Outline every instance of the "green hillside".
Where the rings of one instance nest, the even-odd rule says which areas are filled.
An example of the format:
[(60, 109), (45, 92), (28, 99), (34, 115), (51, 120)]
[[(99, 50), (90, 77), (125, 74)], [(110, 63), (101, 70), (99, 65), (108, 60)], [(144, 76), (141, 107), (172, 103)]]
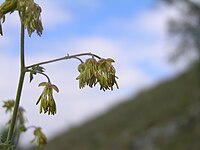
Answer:
[(199, 69), (195, 66), (185, 73), (174, 79), (165, 82), (151, 89), (142, 92), (135, 97), (117, 106), (108, 112), (89, 122), (79, 127), (73, 129), (57, 137), (53, 140), (49, 142), (47, 146), (42, 150), (200, 150), (200, 78)]

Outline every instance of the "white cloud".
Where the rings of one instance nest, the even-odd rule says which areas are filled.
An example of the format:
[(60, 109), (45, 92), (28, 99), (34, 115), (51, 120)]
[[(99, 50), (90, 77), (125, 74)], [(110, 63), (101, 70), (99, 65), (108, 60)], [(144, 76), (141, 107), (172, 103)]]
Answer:
[(2, 49), (8, 46), (11, 42), (11, 38), (7, 37), (9, 36), (2, 37), (4, 36), (0, 36), (0, 41), (1, 49)]
[(147, 35), (163, 37), (166, 33), (167, 27), (168, 26), (167, 23), (171, 17), (179, 17), (179, 13), (177, 9), (175, 7), (163, 5), (158, 5), (158, 6), (148, 10), (149, 11), (141, 11), (137, 16), (134, 14), (133, 13), (132, 17), (122, 19), (120, 18), (113, 18), (109, 21), (105, 23), (110, 26), (117, 27), (122, 30), (125, 30), (125, 32), (130, 32), (134, 34), (135, 32), (139, 32), (144, 34)]
[(167, 27), (167, 23), (172, 16), (178, 16), (178, 12), (175, 7), (159, 6), (157, 9), (153, 9), (147, 12), (148, 11), (146, 11), (142, 13), (131, 21), (131, 26), (134, 28), (139, 29), (145, 33), (148, 33), (154, 35), (158, 34), (158, 35), (162, 34), (162, 36), (165, 35)]
[[(68, 23), (72, 21), (73, 20), (73, 16), (71, 12), (64, 7), (59, 5), (57, 2), (52, 1), (48, 1), (48, 3), (45, 1), (38, 1), (38, 2), (42, 8), (42, 12), (41, 17), (42, 15), (42, 20), (44, 28), (47, 29), (57, 27), (62, 24)], [(7, 14), (6, 17), (5, 23), (3, 24), (3, 28), (5, 28), (6, 32), (13, 31), (17, 32), (15, 30), (20, 28), (20, 26), (19, 17), (17, 12), (15, 12), (11, 14)]]
[(44, 27), (48, 29), (48, 28), (57, 27), (62, 24), (68, 23), (72, 21), (73, 20), (73, 16), (71, 12), (64, 7), (59, 5), (57, 1), (48, 1), (48, 3), (45, 1), (40, 1), (39, 4), (41, 5), (42, 9), (42, 19), (44, 26)]
[(81, 0), (66, 0), (68, 1), (64, 0), (62, 0), (60, 1), (68, 6), (75, 6), (79, 8), (82, 8), (91, 9), (89, 10), (93, 9), (97, 9), (100, 5), (99, 1), (95, 0), (83, 0), (85, 1)]

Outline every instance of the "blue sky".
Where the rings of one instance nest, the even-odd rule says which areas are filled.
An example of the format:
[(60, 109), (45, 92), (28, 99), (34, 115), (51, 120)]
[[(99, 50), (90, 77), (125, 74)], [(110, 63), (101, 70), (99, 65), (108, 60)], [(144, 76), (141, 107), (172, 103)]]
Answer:
[[(99, 91), (99, 87), (95, 87), (94, 89), (86, 88), (82, 90), (78, 89), (78, 83), (75, 79), (78, 74), (76, 69), (78, 62), (73, 60), (60, 62), (56, 64), (49, 65), (45, 67), (53, 83), (59, 87), (60, 93), (55, 95), (58, 111), (57, 115), (53, 116), (40, 115), (38, 111), (38, 106), (35, 106), (35, 102), (40, 94), (42, 89), (37, 87), (40, 82), (44, 81), (44, 78), (38, 77), (29, 85), (27, 76), (23, 91), (21, 104), (26, 108), (28, 124), (34, 124), (42, 127), (47, 135), (51, 137), (75, 124), (79, 124), (96, 115), (104, 112), (114, 105), (122, 102), (125, 98), (133, 95), (142, 89), (153, 85), (157, 83), (162, 79), (169, 78), (178, 73), (186, 65), (177, 66), (171, 65), (167, 62), (167, 58), (171, 52), (171, 48), (166, 41), (166, 22), (170, 16), (177, 16), (177, 12), (172, 8), (161, 6), (154, 7), (154, 0), (145, 0), (141, 1), (127, 0), (120, 1), (106, 0), (77, 0), (41, 1), (37, 1), (43, 8), (42, 16), (44, 31), (42, 37), (38, 37), (34, 33), (31, 38), (26, 35), (26, 63), (30, 64), (45, 60), (72, 54), (84, 52), (92, 52), (106, 58), (111, 57), (115, 59), (116, 63), (114, 64), (117, 70), (118, 81), (120, 86), (120, 90), (109, 91), (105, 92)], [(4, 32), (4, 36), (0, 38), (0, 66), (1, 70), (0, 87), (1, 94), (0, 97), (0, 105), (2, 105), (2, 100), (15, 97), (15, 93), (17, 84), (19, 64), (18, 52), (19, 44), (19, 23), (17, 13), (6, 16), (6, 21), (3, 25)], [(0, 126), (2, 122), (6, 116), (0, 115)], [(31, 138), (31, 132), (25, 136)], [(3, 114), (2, 109), (0, 109), (0, 114)], [(29, 143), (26, 139), (24, 143)]]

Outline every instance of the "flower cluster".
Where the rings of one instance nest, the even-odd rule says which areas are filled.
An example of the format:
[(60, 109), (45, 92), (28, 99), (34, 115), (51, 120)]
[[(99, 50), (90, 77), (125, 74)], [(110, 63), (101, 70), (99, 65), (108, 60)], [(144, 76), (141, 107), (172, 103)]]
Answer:
[(25, 109), (23, 107), (19, 107), (17, 118), (18, 120), (18, 125), (21, 132), (25, 132), (27, 129), (25, 126), (25, 124), (27, 120), (24, 114), (25, 113)]
[(27, 29), (29, 36), (31, 36), (31, 35), (35, 30), (36, 32), (39, 36), (41, 36), (43, 29), (42, 23), (41, 20), (41, 14), (42, 10), (41, 7), (32, 0), (22, 0), (18, 2), (18, 6), (19, 14), (24, 23), (24, 24)]
[(10, 111), (11, 112), (13, 108), (15, 103), (14, 100), (6, 100), (8, 101), (4, 101), (4, 103), (2, 107), (6, 109), (6, 112)]
[[(25, 124), (27, 120), (26, 119), (24, 113), (25, 111), (23, 107), (19, 107), (16, 120), (16, 128), (19, 129), (20, 132), (25, 132), (26, 130)], [(15, 103), (15, 101), (13, 100), (6, 100), (8, 101), (4, 101), (4, 103), (2, 107), (6, 109), (6, 112), (8, 112), (12, 113)], [(11, 123), (11, 118), (10, 118), (7, 123), (7, 125), (10, 125)]]
[(110, 58), (106, 59), (100, 59), (98, 62), (98, 81), (100, 85), (100, 89), (105, 91), (106, 90), (111, 90), (109, 89), (113, 90), (113, 87), (115, 84), (118, 89), (119, 87), (117, 83), (116, 78), (119, 78), (115, 75), (116, 73), (116, 71), (112, 64), (113, 62), (114, 64), (114, 60)]
[(0, 34), (3, 35), (2, 29), (1, 22), (4, 23), (5, 19), (5, 15), (8, 13), (11, 13), (17, 9), (17, 0), (7, 0), (3, 2), (0, 6)]
[(44, 89), (42, 93), (38, 99), (36, 103), (36, 106), (40, 101), (40, 112), (41, 114), (44, 110), (44, 113), (47, 113), (48, 111), (48, 115), (54, 115), (56, 112), (56, 105), (55, 101), (53, 97), (53, 90), (56, 90), (54, 91), (59, 92), (59, 88), (58, 90), (57, 86), (54, 85), (49, 82), (43, 82), (38, 85), (40, 86), (44, 86)]
[[(35, 137), (31, 142), (32, 144), (35, 140), (36, 141), (36, 145), (40, 147), (41, 146), (45, 145), (47, 141), (47, 139), (44, 133), (42, 132), (40, 127), (32, 126), (26, 127), (25, 124), (27, 121), (27, 120), (24, 114), (25, 110), (23, 107), (19, 107), (16, 120), (15, 129), (15, 134), (14, 136), (16, 141), (18, 141), (19, 135), (20, 134), (23, 132), (26, 132), (28, 129), (33, 128), (35, 129), (33, 133)], [(13, 149), (13, 145), (10, 145), (10, 143), (6, 143), (6, 134), (5, 139), (2, 138), (0, 142), (0, 150), (9, 150)], [(6, 108), (6, 112), (8, 111), (12, 113), (15, 103), (15, 101), (13, 100), (6, 100), (8, 101), (4, 101), (4, 103), (3, 107)], [(8, 126), (10, 126), (11, 122), (11, 117), (7, 123)]]
[(96, 59), (92, 58), (88, 59), (87, 59), (85, 63), (82, 62), (78, 67), (78, 71), (80, 72), (79, 77), (78, 75), (77, 80), (79, 80), (79, 88), (82, 88), (86, 86), (87, 85), (92, 88), (92, 87), (96, 85), (97, 81), (97, 76), (96, 72), (97, 68), (97, 63)]
[(14, 149), (14, 145), (13, 145), (9, 143), (0, 143), (0, 150), (13, 150)]
[(36, 142), (36, 145), (40, 147), (44, 146), (45, 144), (46, 146), (47, 140), (47, 139), (45, 135), (41, 130), (42, 129), (38, 127), (37, 129), (36, 127), (33, 133), (34, 135), (35, 136), (33, 140), (31, 140), (31, 143)]
[(41, 20), (41, 12), (42, 10), (40, 6), (33, 1), (35, 0), (5, 0), (0, 6), (0, 34), (3, 35), (2, 31), (1, 22), (3, 23), (5, 20), (5, 16), (7, 13), (11, 13), (15, 11), (16, 9), (19, 13), (20, 17), (21, 20), (28, 32), (29, 36), (35, 31), (40, 36), (41, 36), (43, 29), (42, 23)]
[(109, 90), (113, 90), (113, 87), (115, 84), (118, 89), (119, 87), (116, 80), (116, 72), (114, 66), (111, 64), (115, 61), (114, 60), (110, 58), (106, 59), (99, 59), (98, 61), (94, 58), (90, 58), (83, 62), (78, 66), (78, 70), (80, 73), (76, 79), (79, 80), (79, 88), (82, 88), (86, 86), (86, 85), (92, 88), (94, 86), (98, 83), (100, 84), (100, 90), (104, 90), (102, 91)]

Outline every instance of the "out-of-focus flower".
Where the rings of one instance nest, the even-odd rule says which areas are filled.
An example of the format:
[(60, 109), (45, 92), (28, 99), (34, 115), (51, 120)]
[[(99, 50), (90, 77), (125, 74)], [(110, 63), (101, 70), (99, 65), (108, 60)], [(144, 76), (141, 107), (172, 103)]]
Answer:
[(2, 24), (5, 20), (5, 16), (7, 13), (11, 13), (16, 10), (17, 6), (17, 0), (5, 0), (0, 6), (0, 34), (3, 35), (2, 27), (1, 22)]
[(5, 0), (0, 6), (0, 34), (3, 35), (2, 28), (1, 22), (2, 24), (5, 20), (5, 16), (7, 13), (11, 13), (15, 11), (16, 9), (19, 13), (19, 14), (21, 21), (24, 25), (28, 32), (29, 36), (35, 31), (40, 36), (41, 36), (43, 29), (42, 23), (41, 20), (41, 14), (42, 10), (40, 6), (33, 1), (35, 0)]
[(25, 117), (24, 112), (25, 114), (25, 109), (23, 107), (19, 107), (17, 118), (19, 125), (19, 129), (21, 132), (25, 132), (27, 129), (25, 126), (25, 124), (27, 120)]
[[(18, 110), (16, 121), (16, 127), (17, 131), (19, 129), (20, 132), (24, 132), (28, 129), (25, 127), (25, 123), (27, 122), (27, 120), (24, 114), (25, 113), (25, 109), (24, 108), (20, 106)], [(10, 118), (7, 123), (7, 124), (9, 127), (11, 123), (11, 119), (13, 118)]]
[(0, 6), (0, 10), (1, 16), (8, 14), (6, 13), (11, 13), (17, 9), (17, 0), (5, 0)]
[(6, 110), (6, 112), (11, 111), (12, 111), (13, 107), (14, 107), (15, 101), (13, 100), (6, 100), (8, 101), (4, 101), (4, 103), (2, 107), (4, 107)]
[(46, 146), (47, 140), (47, 139), (45, 135), (41, 130), (42, 129), (38, 127), (37, 129), (36, 127), (33, 133), (34, 135), (35, 136), (33, 140), (31, 140), (31, 143), (36, 142), (36, 145), (40, 147), (44, 146), (45, 144)]
[(0, 143), (0, 150), (13, 150), (14, 149), (14, 145), (12, 145), (9, 143)]
[(38, 85), (40, 86), (44, 86), (44, 89), (42, 93), (38, 99), (36, 103), (36, 106), (40, 101), (40, 112), (41, 114), (44, 110), (44, 113), (47, 113), (48, 111), (48, 115), (54, 115), (56, 112), (56, 105), (55, 101), (53, 97), (53, 90), (56, 90), (54, 91), (59, 92), (59, 88), (58, 90), (57, 86), (54, 85), (49, 82), (43, 82)]

